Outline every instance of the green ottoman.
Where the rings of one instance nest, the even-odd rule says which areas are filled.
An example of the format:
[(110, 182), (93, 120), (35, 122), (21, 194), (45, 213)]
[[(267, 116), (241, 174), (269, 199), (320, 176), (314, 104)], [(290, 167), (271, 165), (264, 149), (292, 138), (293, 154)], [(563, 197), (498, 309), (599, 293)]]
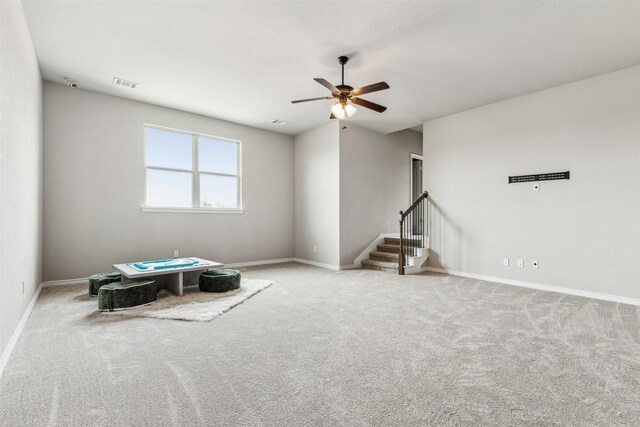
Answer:
[(241, 275), (238, 270), (230, 269), (214, 269), (212, 270), (207, 270), (200, 275), (199, 280), (199, 289), (203, 292), (225, 292), (240, 288)]
[(93, 296), (97, 296), (100, 288), (105, 285), (113, 282), (120, 281), (122, 277), (121, 273), (117, 271), (111, 272), (98, 273), (90, 276), (89, 281), (89, 295)]
[(115, 282), (102, 286), (99, 291), (98, 298), (98, 307), (100, 311), (111, 311), (132, 308), (154, 302), (157, 298), (157, 283), (153, 280), (126, 280)]

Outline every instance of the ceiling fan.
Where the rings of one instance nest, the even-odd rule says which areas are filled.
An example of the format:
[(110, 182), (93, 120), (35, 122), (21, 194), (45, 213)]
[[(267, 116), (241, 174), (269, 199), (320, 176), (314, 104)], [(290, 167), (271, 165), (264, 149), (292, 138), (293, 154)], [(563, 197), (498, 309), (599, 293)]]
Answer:
[(330, 119), (345, 119), (354, 115), (357, 110), (352, 104), (355, 104), (375, 111), (381, 113), (385, 111), (387, 107), (359, 98), (359, 96), (365, 94), (387, 89), (389, 89), (389, 85), (385, 82), (381, 82), (365, 86), (355, 89), (351, 86), (344, 84), (344, 67), (349, 58), (345, 56), (340, 56), (338, 60), (342, 68), (342, 84), (335, 86), (326, 80), (321, 78), (315, 78), (314, 80), (327, 88), (331, 91), (331, 96), (306, 99), (292, 101), (292, 104), (319, 100), (332, 99), (337, 99), (338, 102), (331, 108), (331, 112)]

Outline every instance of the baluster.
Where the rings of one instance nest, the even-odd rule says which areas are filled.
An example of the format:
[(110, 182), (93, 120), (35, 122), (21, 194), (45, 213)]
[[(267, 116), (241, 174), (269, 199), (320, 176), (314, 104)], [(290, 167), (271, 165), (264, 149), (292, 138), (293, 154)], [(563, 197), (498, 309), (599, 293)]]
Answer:
[(424, 197), (420, 205), (420, 223), (421, 247), (424, 247), (423, 241), (424, 231), (424, 206), (425, 200)]
[(410, 254), (408, 251), (407, 241), (408, 237), (408, 231), (410, 224), (410, 211), (409, 214), (405, 219), (406, 223), (405, 224), (405, 237), (404, 241), (405, 249), (405, 257), (403, 260), (403, 264), (407, 266), (408, 257)]
[(398, 270), (400, 275), (404, 275), (403, 254), (403, 224), (404, 226), (403, 219), (403, 213), (404, 212), (400, 211), (399, 216), (399, 222), (400, 230), (399, 237), (400, 241), (399, 243)]
[(415, 208), (413, 212), (412, 210), (411, 221), (411, 234), (410, 238), (411, 250), (411, 254), (413, 258), (415, 255), (415, 246), (413, 243), (413, 236), (415, 228)]
[(405, 264), (406, 265), (408, 264), (409, 258), (412, 255), (410, 245), (411, 223), (411, 217), (413, 213), (412, 210), (410, 214), (407, 218), (409, 226), (407, 227), (406, 234), (407, 253), (408, 255)]
[(403, 250), (402, 255), (402, 265), (404, 266), (405, 264), (404, 259), (405, 253), (406, 237), (404, 234), (405, 233), (406, 233), (407, 222), (407, 218), (405, 217), (403, 220), (404, 227), (403, 229), (403, 235), (402, 246)]
[(420, 247), (421, 245), (424, 249), (424, 208), (425, 200), (428, 200), (426, 199), (422, 199), (422, 203), (420, 203)]
[(415, 213), (416, 215), (415, 208), (413, 212), (412, 210), (412, 216), (411, 221), (412, 223), (410, 240), (411, 248), (411, 252), (413, 258), (415, 256), (414, 249), (415, 251), (415, 246), (413, 243), (413, 237), (415, 230)]
[[(412, 210), (410, 218), (410, 226), (408, 230), (408, 237), (407, 242), (410, 256), (412, 257), (413, 256), (413, 252), (411, 242), (413, 232), (414, 220), (414, 211)], [(407, 261), (407, 265), (409, 261), (409, 259), (408, 258)]]

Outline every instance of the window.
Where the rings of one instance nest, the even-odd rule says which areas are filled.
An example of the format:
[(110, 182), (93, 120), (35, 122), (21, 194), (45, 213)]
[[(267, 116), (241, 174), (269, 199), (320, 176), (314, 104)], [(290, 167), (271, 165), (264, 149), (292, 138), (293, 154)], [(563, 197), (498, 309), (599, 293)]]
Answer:
[(241, 201), (241, 142), (193, 133), (145, 125), (144, 130), (146, 186), (145, 210), (157, 211), (162, 210), (178, 211), (185, 210), (240, 212), (242, 208)]

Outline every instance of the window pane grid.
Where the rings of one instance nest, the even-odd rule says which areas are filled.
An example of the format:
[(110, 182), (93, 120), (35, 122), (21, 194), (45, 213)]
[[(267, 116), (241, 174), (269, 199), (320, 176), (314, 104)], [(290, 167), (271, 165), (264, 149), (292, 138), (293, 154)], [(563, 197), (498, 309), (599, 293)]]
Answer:
[[(190, 208), (219, 210), (241, 210), (241, 189), (240, 168), (241, 142), (180, 131), (169, 130), (145, 125), (146, 205), (150, 207), (169, 208)], [(175, 147), (175, 159), (172, 151)], [(189, 150), (185, 151), (186, 146)]]
[(229, 208), (234, 209), (238, 208), (237, 189), (237, 178), (227, 176), (211, 174), (200, 174), (200, 206), (207, 208)]
[(147, 166), (154, 166), (164, 168), (171, 168), (189, 170), (193, 170), (193, 161), (191, 153), (192, 149), (191, 144), (192, 136), (182, 133), (147, 127), (145, 130), (145, 151), (146, 155), (145, 162)]
[(158, 207), (188, 207), (192, 206), (191, 197), (193, 178), (191, 172), (185, 172), (165, 171), (154, 169), (147, 169), (147, 205)]
[(237, 176), (238, 172), (238, 143), (224, 140), (202, 137), (198, 137), (198, 147), (199, 151), (198, 158), (198, 166), (199, 170), (205, 172), (218, 173), (228, 175)]
[(201, 175), (211, 175), (220, 176), (233, 177), (237, 178), (238, 176), (239, 175), (231, 174), (217, 173), (213, 172), (209, 172), (199, 171), (198, 173)]
[(192, 169), (170, 168), (167, 168), (155, 166), (146, 166), (146, 169), (151, 170), (162, 170), (166, 171), (185, 172), (192, 173), (195, 171)]

